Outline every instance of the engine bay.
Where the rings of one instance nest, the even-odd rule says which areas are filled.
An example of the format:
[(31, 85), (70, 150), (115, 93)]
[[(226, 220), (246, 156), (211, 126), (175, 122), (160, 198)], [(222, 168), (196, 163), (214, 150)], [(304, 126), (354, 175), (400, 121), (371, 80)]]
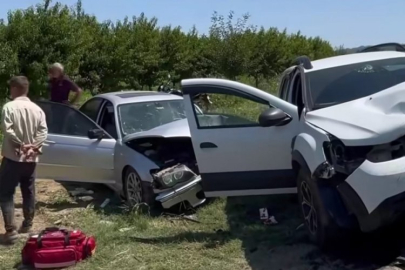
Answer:
[(199, 172), (195, 155), (191, 140), (191, 138), (185, 137), (166, 138), (157, 137), (143, 138), (127, 142), (129, 147), (142, 154), (158, 165), (161, 170), (152, 173), (157, 183), (156, 188), (167, 188), (171, 186), (163, 180), (168, 178), (169, 176), (164, 173), (173, 174), (173, 177), (180, 182), (184, 182), (184, 179), (179, 179), (184, 177), (192, 179), (192, 177), (199, 174)]

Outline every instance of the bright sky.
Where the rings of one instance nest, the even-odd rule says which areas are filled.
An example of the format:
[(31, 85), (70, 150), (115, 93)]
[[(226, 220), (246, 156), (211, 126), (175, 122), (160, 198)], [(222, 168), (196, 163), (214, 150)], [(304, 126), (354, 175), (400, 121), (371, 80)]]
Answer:
[[(369, 45), (386, 42), (405, 42), (405, 33), (403, 23), (405, 11), (405, 0), (170, 0), (83, 0), (83, 6), (86, 12), (96, 15), (101, 21), (109, 19), (114, 21), (129, 16), (138, 15), (143, 11), (147, 17), (156, 16), (159, 20), (159, 25), (179, 25), (185, 30), (189, 30), (194, 24), (200, 32), (206, 33), (211, 23), (211, 14), (215, 11), (226, 16), (231, 9), (238, 17), (247, 12), (251, 15), (250, 24), (268, 27), (286, 28), (290, 32), (295, 32), (299, 30), (304, 34), (310, 36), (319, 36), (331, 42), (333, 46), (343, 45), (347, 47), (356, 47), (362, 45)], [(6, 18), (7, 11), (18, 8), (25, 8), (40, 2), (40, 0), (17, 0), (13, 1), (4, 0), (0, 1), (0, 18)], [(64, 4), (73, 5), (77, 0), (60, 0)]]

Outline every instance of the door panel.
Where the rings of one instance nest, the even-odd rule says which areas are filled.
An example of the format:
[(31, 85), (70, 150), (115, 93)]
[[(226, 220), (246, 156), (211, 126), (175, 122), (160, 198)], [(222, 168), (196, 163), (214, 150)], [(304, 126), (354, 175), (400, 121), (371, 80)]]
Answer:
[(103, 183), (114, 183), (114, 152), (116, 141), (111, 138), (104, 138), (101, 140), (87, 138), (87, 133), (89, 129), (99, 128), (95, 123), (78, 111), (65, 105), (45, 102), (39, 102), (38, 104), (44, 111), (47, 116), (47, 120), (49, 132), (43, 147), (43, 153), (40, 158), (37, 169), (37, 177), (57, 180), (86, 182)]
[[(203, 181), (203, 186), (206, 196), (229, 196), (252, 195), (282, 193), (296, 192), (295, 181), (291, 165), (291, 144), (297, 130), (296, 107), (282, 100), (263, 92), (258, 94), (260, 90), (247, 86), (231, 82), (230, 87), (223, 87), (224, 80), (219, 80), (221, 85), (213, 83), (192, 89), (188, 89), (183, 83), (183, 90), (187, 115), (194, 148), (199, 168)], [(272, 127), (261, 127), (257, 120), (261, 112), (273, 106), (273, 104), (290, 115), (293, 119), (290, 123), (284, 126)], [(199, 101), (192, 98), (199, 93), (209, 93), (212, 103), (210, 109), (203, 109), (204, 115), (196, 115), (192, 106)]]

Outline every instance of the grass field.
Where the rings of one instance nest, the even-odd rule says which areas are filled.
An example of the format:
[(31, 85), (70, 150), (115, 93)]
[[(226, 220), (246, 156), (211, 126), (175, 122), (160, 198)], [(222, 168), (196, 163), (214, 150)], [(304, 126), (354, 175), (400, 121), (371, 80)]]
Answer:
[[(74, 269), (234, 269), (268, 269), (265, 265), (272, 262), (266, 255), (273, 249), (291, 243), (297, 243), (302, 235), (302, 231), (296, 229), (300, 224), (294, 196), (250, 198), (218, 199), (199, 208), (194, 215), (198, 222), (180, 219), (175, 216), (167, 216), (158, 208), (150, 213), (120, 208), (118, 204), (113, 203), (102, 211), (83, 207), (70, 198), (64, 188), (52, 188), (52, 184), (47, 184), (39, 195), (37, 204), (39, 215), (37, 222), (43, 227), (54, 223), (59, 219), (59, 225), (71, 228), (80, 228), (86, 232), (97, 237), (98, 246), (96, 256), (88, 261), (79, 265)], [(0, 247), (0, 269), (11, 269), (20, 263), (20, 250), (25, 239), (24, 237), (18, 244), (12, 247)], [(258, 215), (259, 207), (268, 207), (281, 225), (265, 225), (251, 214)], [(97, 196), (101, 196), (96, 205), (106, 196), (114, 196), (100, 191)], [(119, 231), (126, 227), (127, 231)], [(292, 263), (288, 260), (284, 263)]]
[[(88, 203), (79, 202), (70, 197), (67, 191), (68, 185), (62, 185), (51, 180), (39, 180), (37, 184), (37, 212), (34, 230), (38, 231), (48, 226), (58, 226), (73, 229), (80, 229), (96, 237), (98, 246), (94, 257), (71, 268), (75, 270), (146, 269), (156, 270), (175, 269), (225, 269), (237, 270), (241, 269), (264, 270), (268, 269), (317, 270), (370, 270), (389, 263), (398, 255), (405, 239), (404, 234), (393, 233), (367, 237), (361, 241), (329, 253), (323, 253), (308, 242), (306, 232), (302, 226), (295, 195), (290, 195), (230, 198), (213, 200), (197, 209), (193, 216), (198, 222), (178, 218), (174, 209), (169, 214), (158, 207), (149, 212), (121, 207), (120, 201), (106, 188), (99, 186), (91, 188), (95, 191), (93, 203), (96, 207), (87, 207)], [(20, 266), (21, 259), (20, 252), (27, 236), (23, 236), (15, 246), (0, 246), (0, 269), (27, 269)], [(279, 223), (274, 225), (265, 225), (258, 220), (258, 209), (266, 206)], [(17, 219), (21, 222), (21, 196), (17, 193), (16, 212)], [(103, 211), (98, 207), (105, 198), (111, 198), (112, 202)], [(0, 221), (0, 235), (3, 226)]]

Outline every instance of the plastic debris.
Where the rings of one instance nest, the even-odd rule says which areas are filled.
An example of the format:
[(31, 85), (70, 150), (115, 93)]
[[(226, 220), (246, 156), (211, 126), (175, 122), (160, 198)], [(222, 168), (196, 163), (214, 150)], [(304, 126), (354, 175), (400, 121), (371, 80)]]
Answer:
[(114, 223), (112, 221), (102, 220), (100, 220), (99, 223), (108, 225), (112, 225)]
[(70, 192), (71, 195), (75, 197), (81, 195), (93, 195), (94, 193), (95, 192), (91, 190), (87, 190), (83, 188), (76, 188), (75, 190), (71, 191)]
[(100, 206), (100, 208), (104, 208), (109, 204), (110, 200), (109, 198), (105, 199), (104, 201)]
[(62, 224), (63, 220), (64, 219), (60, 219), (56, 221), (55, 220), (54, 225), (58, 225)]
[(78, 199), (84, 202), (89, 202), (93, 200), (94, 198), (91, 196), (81, 196), (83, 197), (79, 197)]
[(278, 224), (278, 223), (274, 216), (270, 216), (267, 208), (260, 208), (259, 210), (260, 220), (262, 220), (265, 225), (273, 225)]
[(123, 228), (119, 229), (120, 232), (124, 232), (129, 231), (133, 229), (133, 227), (128, 227), (130, 228)]

